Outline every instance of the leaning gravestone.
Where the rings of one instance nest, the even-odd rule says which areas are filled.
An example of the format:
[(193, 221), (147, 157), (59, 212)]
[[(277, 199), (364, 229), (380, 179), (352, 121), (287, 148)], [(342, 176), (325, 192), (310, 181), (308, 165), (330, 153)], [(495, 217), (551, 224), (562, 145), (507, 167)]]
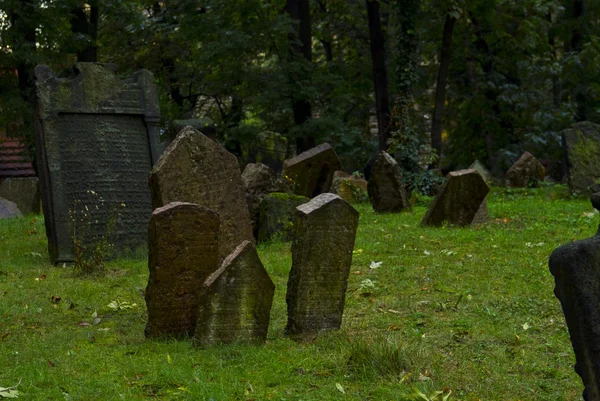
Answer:
[[(73, 246), (70, 230), (69, 212), (78, 201), (81, 207), (94, 211), (100, 197), (109, 205), (127, 205), (121, 211), (115, 234), (114, 243), (118, 248), (136, 249), (146, 243), (147, 225), (152, 211), (150, 195), (147, 185), (147, 176), (158, 156), (160, 112), (154, 78), (150, 72), (142, 70), (121, 81), (107, 65), (92, 63), (77, 63), (70, 78), (62, 79), (55, 76), (47, 66), (39, 66), (35, 68), (37, 101), (35, 117), (37, 159), (50, 258), (53, 263), (74, 261)], [(106, 226), (111, 218), (110, 213), (94, 213), (91, 218), (100, 222), (96, 226), (100, 234), (107, 231)], [(99, 196), (89, 196), (93, 192)]]
[(332, 184), (334, 172), (342, 169), (341, 162), (332, 147), (329, 144), (325, 143), (302, 153), (293, 158), (284, 161), (283, 174), (293, 181), (296, 194), (311, 198), (329, 191)]
[(0, 198), (0, 219), (5, 219), (18, 217), (22, 217), (22, 214), (15, 203), (2, 198)]
[(266, 131), (265, 132), (259, 133), (250, 145), (249, 154), (249, 161), (255, 163), (261, 163), (266, 165), (278, 173), (282, 172), (283, 165), (287, 152), (287, 139), (278, 133)]
[(307, 203), (297, 207), (294, 240), (292, 244), (292, 258), (293, 262), (288, 281), (286, 298), (288, 314), (288, 321), (284, 332), (293, 339), (302, 340), (312, 338), (322, 331), (339, 329), (341, 325), (348, 279), (359, 216), (359, 212), (337, 195), (326, 193), (316, 197)]
[(245, 240), (253, 241), (252, 227), (237, 159), (220, 145), (192, 128), (187, 126), (171, 144), (156, 164), (151, 173), (149, 181), (152, 195), (152, 203), (155, 208), (175, 201), (195, 203), (215, 211), (220, 217), (219, 240), (219, 262), (224, 259), (241, 243)]
[(285, 193), (276, 192), (267, 195), (261, 202), (259, 206), (258, 231), (257, 240), (259, 244), (272, 240), (291, 241), (293, 237), (294, 220), (296, 213), (296, 208), (302, 204), (309, 202), (309, 198), (302, 196)]
[(36, 214), (40, 213), (40, 200), (39, 181), (37, 177), (14, 177), (12, 178), (6, 178), (0, 185), (0, 196), (17, 204), (17, 206), (24, 215), (35, 213)]
[[(551, 255), (549, 261), (549, 268), (555, 279), (555, 295), (560, 301), (569, 331), (572, 345), (576, 358), (575, 371), (582, 379), (584, 386), (583, 398), (587, 401), (595, 401), (600, 400), (600, 311), (598, 307), (600, 301), (600, 231), (594, 237), (564, 245), (556, 249)], [(595, 209), (600, 210), (600, 192), (592, 195), (592, 203)]]
[[(471, 169), (451, 172), (447, 175), (446, 179), (432, 203), (430, 205), (421, 223), (422, 225), (431, 226), (439, 226), (446, 222), (453, 225), (462, 226), (481, 223), (483, 213), (487, 214), (487, 206), (482, 205), (490, 189), (481, 176), (476, 170)], [(480, 208), (484, 207), (485, 211)]]
[(369, 199), (375, 212), (380, 213), (386, 213), (399, 212), (410, 209), (410, 205), (406, 191), (403, 184), (401, 168), (394, 159), (386, 152), (380, 152), (373, 163), (370, 173), (370, 177), (367, 187)]
[(145, 295), (148, 313), (148, 320), (144, 335), (149, 338), (182, 338), (194, 336), (199, 300), (199, 291), (207, 277), (218, 269), (218, 244), (219, 216), (209, 209), (190, 203), (174, 202), (155, 210), (150, 221), (148, 233), (149, 259), (148, 264), (150, 273)]
[(485, 181), (487, 183), (492, 183), (493, 181), (493, 177), (489, 170), (478, 160), (475, 160), (468, 169), (475, 169), (482, 177)]
[(270, 318), (270, 313), (275, 287), (258, 256), (254, 245), (248, 241), (244, 241), (223, 262), (222, 266), (208, 277), (204, 283), (200, 292), (200, 298), (194, 340), (195, 345), (202, 346), (237, 342), (264, 343), (266, 339)]
[(600, 184), (600, 125), (585, 121), (570, 125), (572, 126), (562, 132), (563, 143), (566, 151), (567, 164), (569, 168), (568, 179), (568, 184), (571, 191), (576, 191), (582, 193), (590, 192), (590, 187), (596, 184)]
[(524, 152), (522, 156), (516, 161), (506, 173), (506, 179), (508, 187), (517, 188), (525, 188), (531, 183), (535, 186), (537, 186), (539, 182), (544, 180), (545, 172), (544, 166), (529, 152)]

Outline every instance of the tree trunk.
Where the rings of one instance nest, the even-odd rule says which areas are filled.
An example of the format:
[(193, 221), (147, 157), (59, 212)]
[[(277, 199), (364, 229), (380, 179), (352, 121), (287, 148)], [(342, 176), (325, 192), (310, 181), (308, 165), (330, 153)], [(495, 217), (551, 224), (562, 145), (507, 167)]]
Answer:
[(388, 141), (390, 137), (390, 115), (387, 70), (385, 60), (385, 41), (381, 25), (381, 21), (379, 9), (379, 2), (375, 0), (366, 0), (370, 40), (370, 45), (373, 68), (373, 76), (375, 92), (376, 110), (379, 132), (379, 150), (386, 151), (388, 147)]
[[(571, 36), (570, 45), (571, 51), (578, 53), (583, 49), (584, 39), (584, 35), (581, 28), (582, 24), (581, 20), (584, 13), (584, 0), (573, 0), (572, 5), (572, 14), (571, 14), (573, 25)], [(576, 113), (575, 117), (576, 121), (584, 121), (587, 119), (586, 100), (586, 96), (581, 87), (574, 88), (573, 98), (575, 99), (576, 109)]]
[[(442, 150), (442, 142), (443, 120), (445, 104), (446, 89), (451, 58), (451, 46), (454, 26), (457, 19), (447, 14), (444, 25), (443, 31), (441, 55), (436, 87), (435, 102), (431, 131), (431, 145), (433, 149), (437, 151), (439, 157), (441, 158)], [(435, 164), (435, 166), (439, 165), (439, 159)]]
[[(83, 62), (97, 62), (97, 38), (99, 15), (99, 0), (89, 2), (89, 18), (85, 8), (85, 4), (81, 4), (71, 10), (71, 31), (75, 39), (77, 60)], [(82, 36), (85, 37), (85, 45), (80, 47), (80, 43), (82, 43)]]

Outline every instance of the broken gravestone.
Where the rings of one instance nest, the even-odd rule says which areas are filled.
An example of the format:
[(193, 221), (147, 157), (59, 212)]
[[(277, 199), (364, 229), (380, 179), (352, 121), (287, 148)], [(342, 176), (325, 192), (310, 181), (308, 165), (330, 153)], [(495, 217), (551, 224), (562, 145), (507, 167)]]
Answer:
[(341, 325), (348, 277), (352, 260), (352, 256), (359, 217), (359, 212), (337, 195), (326, 193), (313, 198), (310, 202), (297, 207), (292, 254), (293, 262), (288, 281), (286, 298), (288, 314), (288, 321), (284, 332), (295, 340), (303, 340), (312, 338), (322, 331), (339, 329)]
[(568, 168), (568, 184), (571, 191), (575, 191), (581, 193), (591, 193), (590, 187), (600, 184), (600, 125), (591, 122), (583, 121), (574, 124), (562, 132), (563, 143), (565, 149)]
[(329, 191), (332, 183), (335, 171), (342, 170), (341, 162), (332, 147), (329, 144), (325, 143), (302, 153), (293, 158), (284, 161), (283, 174), (293, 181), (296, 194), (311, 198)]
[(218, 246), (219, 216), (209, 209), (190, 203), (174, 202), (155, 210), (150, 221), (148, 235), (149, 259), (148, 264), (150, 273), (145, 295), (148, 313), (148, 320), (144, 335), (149, 338), (186, 338), (194, 335), (199, 299), (199, 291), (207, 277), (218, 269)]
[(237, 160), (234, 156), (217, 143), (190, 127), (186, 127), (171, 144), (155, 165), (149, 180), (152, 196), (152, 203), (155, 208), (175, 201), (195, 203), (215, 211), (220, 216), (219, 241), (219, 262), (223, 260), (244, 240), (254, 241), (248, 209), (245, 199), (244, 188)]
[(369, 181), (367, 186), (369, 199), (375, 212), (380, 213), (386, 213), (399, 212), (410, 209), (410, 205), (407, 193), (403, 184), (401, 168), (393, 158), (387, 152), (380, 152), (374, 161), (371, 168)]
[(127, 78), (119, 79), (109, 65), (93, 63), (76, 63), (73, 76), (65, 79), (57, 78), (46, 65), (35, 68), (37, 103), (35, 115), (37, 160), (50, 258), (53, 263), (74, 261), (69, 213), (77, 204), (92, 211), (91, 218), (100, 222), (93, 225), (99, 235), (107, 232), (111, 213), (94, 213), (100, 198), (109, 206), (126, 205), (120, 212), (114, 232), (114, 243), (117, 250), (135, 249), (146, 244), (148, 222), (152, 213), (150, 194), (147, 185), (147, 176), (159, 154), (159, 131), (160, 111), (154, 78), (148, 70), (142, 70)]
[(6, 219), (10, 218), (21, 217), (22, 214), (15, 203), (0, 197), (0, 219)]
[(287, 241), (291, 241), (293, 238), (294, 221), (296, 213), (296, 208), (302, 204), (309, 202), (309, 198), (302, 196), (278, 192), (269, 194), (262, 200), (259, 206), (258, 233), (257, 240), (259, 244), (273, 240)]
[(523, 188), (527, 187), (531, 184), (533, 186), (537, 186), (539, 182), (544, 180), (545, 172), (544, 166), (529, 152), (524, 152), (522, 156), (516, 161), (506, 173), (506, 177), (507, 185), (512, 188)]
[[(555, 288), (554, 292), (561, 304), (568, 328), (572, 345), (576, 358), (575, 371), (582, 379), (584, 386), (583, 398), (587, 401), (595, 401), (600, 400), (600, 310), (598, 306), (600, 302), (600, 243), (600, 230), (594, 237), (560, 246), (551, 255), (549, 261), (549, 268), (555, 280)], [(600, 210), (600, 192), (592, 195), (592, 203), (595, 209)]]
[(248, 157), (250, 162), (255, 163), (261, 163), (268, 166), (277, 173), (281, 173), (287, 152), (287, 139), (278, 133), (269, 131), (265, 131), (257, 135), (250, 145), (249, 153)]
[(39, 181), (37, 177), (14, 177), (6, 178), (0, 185), (0, 197), (6, 199), (15, 203), (23, 215), (34, 214), (39, 214), (41, 205), (40, 200)]
[(351, 175), (341, 170), (334, 173), (334, 176), (330, 192), (339, 195), (341, 198), (350, 203), (364, 201), (368, 197), (367, 192), (367, 181), (363, 178), (359, 176)]
[(490, 189), (481, 176), (476, 170), (471, 169), (451, 172), (447, 175), (444, 183), (433, 201), (430, 205), (421, 223), (422, 225), (431, 226), (439, 226), (446, 222), (453, 225), (459, 226), (463, 226), (480, 223), (483, 217), (482, 214), (487, 215), (487, 206), (482, 206)]
[(223, 262), (220, 268), (209, 276), (205, 281), (200, 292), (200, 298), (194, 340), (194, 344), (200, 346), (238, 342), (253, 343), (265, 343), (270, 319), (270, 313), (275, 287), (258, 256), (254, 245), (248, 241), (244, 241)]

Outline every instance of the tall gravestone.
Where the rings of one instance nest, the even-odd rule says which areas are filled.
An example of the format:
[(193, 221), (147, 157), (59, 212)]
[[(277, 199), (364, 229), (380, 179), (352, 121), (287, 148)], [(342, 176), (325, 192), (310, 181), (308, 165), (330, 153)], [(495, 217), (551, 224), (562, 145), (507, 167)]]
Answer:
[(220, 217), (219, 240), (219, 261), (223, 260), (244, 240), (254, 241), (248, 208), (245, 197), (245, 192), (237, 159), (220, 145), (199, 132), (187, 126), (176, 138), (161, 157), (153, 169), (149, 179), (152, 196), (152, 203), (155, 208), (175, 201), (195, 203), (215, 211)]
[(566, 154), (567, 163), (569, 168), (568, 179), (569, 188), (573, 191), (584, 193), (589, 193), (592, 186), (600, 184), (600, 125), (586, 121), (573, 124), (561, 133)]
[(286, 298), (288, 314), (288, 320), (285, 330), (286, 334), (297, 341), (313, 337), (322, 331), (339, 329), (341, 325), (348, 279), (359, 216), (359, 212), (337, 195), (326, 193), (313, 198), (310, 202), (297, 207), (294, 240), (292, 244), (292, 256), (293, 262), (288, 281)]
[(342, 168), (341, 162), (332, 147), (329, 144), (325, 143), (302, 153), (293, 158), (284, 161), (283, 174), (293, 181), (296, 194), (311, 198), (330, 190), (333, 180), (334, 173)]
[[(50, 259), (55, 263), (72, 261), (74, 257), (70, 231), (69, 210), (74, 209), (76, 201), (93, 212), (92, 219), (100, 221), (95, 227), (101, 232), (105, 230), (111, 213), (95, 212), (99, 196), (109, 205), (126, 204), (121, 210), (113, 242), (117, 248), (134, 249), (146, 243), (147, 227), (152, 211), (150, 195), (147, 185), (147, 176), (158, 156), (160, 112), (154, 78), (150, 72), (142, 70), (125, 79), (119, 79), (109, 65), (90, 63), (76, 63), (72, 77), (62, 79), (54, 75), (47, 66), (39, 66), (35, 68), (37, 103), (35, 117), (37, 159)], [(90, 190), (99, 195), (90, 197)]]
[(489, 187), (479, 173), (472, 169), (449, 172), (444, 183), (429, 207), (421, 223), (426, 226), (439, 226), (446, 222), (453, 225), (462, 226), (480, 223), (484, 220), (487, 215), (487, 207), (484, 203), (486, 197), (489, 191)]
[[(568, 328), (572, 345), (576, 358), (575, 370), (582, 379), (584, 386), (583, 397), (585, 401), (595, 401), (600, 400), (600, 307), (600, 241), (600, 230), (594, 237), (564, 245), (556, 249), (551, 255), (549, 261), (549, 268), (555, 279), (555, 288), (554, 292), (561, 304)], [(600, 210), (600, 192), (592, 195), (592, 203), (595, 209)]]
[(222, 266), (208, 277), (204, 283), (200, 292), (200, 298), (194, 340), (195, 345), (203, 346), (215, 344), (239, 342), (264, 343), (267, 335), (270, 318), (270, 313), (275, 287), (258, 256), (254, 245), (248, 241), (244, 241), (223, 262)]
[(150, 273), (145, 295), (148, 313), (148, 320), (145, 333), (148, 338), (191, 338), (194, 334), (199, 303), (199, 295), (202, 285), (208, 276), (218, 269), (218, 244), (219, 216), (209, 209), (190, 203), (174, 202), (153, 211), (148, 230), (149, 259), (148, 264)]
[(382, 213), (386, 213), (399, 212), (410, 209), (410, 204), (407, 193), (403, 184), (401, 168), (393, 158), (387, 152), (380, 152), (371, 167), (370, 178), (368, 182), (367, 187), (369, 198), (375, 212)]

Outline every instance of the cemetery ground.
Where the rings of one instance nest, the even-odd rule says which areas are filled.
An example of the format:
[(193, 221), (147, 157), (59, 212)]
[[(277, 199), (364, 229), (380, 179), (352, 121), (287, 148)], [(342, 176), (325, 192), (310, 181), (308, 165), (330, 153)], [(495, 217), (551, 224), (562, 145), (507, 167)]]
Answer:
[(0, 222), (0, 387), (16, 386), (20, 400), (164, 399), (239, 400), (579, 400), (584, 385), (572, 369), (575, 360), (559, 301), (553, 296), (554, 280), (547, 267), (548, 256), (559, 245), (592, 236), (598, 228), (598, 217), (587, 198), (568, 198), (566, 186), (519, 190), (493, 189), (488, 198), (490, 222), (475, 228), (420, 227), (429, 199), (420, 199), (409, 213), (375, 215), (369, 203), (355, 205), (361, 214), (348, 287), (342, 330), (321, 336), (312, 343), (296, 343), (282, 335), (286, 320), (285, 291), (291, 263), (290, 243), (275, 243), (259, 247), (259, 254), (276, 287), (267, 344), (259, 346), (235, 345), (195, 348), (190, 341), (157, 341), (144, 338), (146, 308), (142, 293), (149, 277), (146, 259), (111, 260), (104, 275), (77, 277), (71, 268), (49, 265), (42, 218), (33, 216)]

